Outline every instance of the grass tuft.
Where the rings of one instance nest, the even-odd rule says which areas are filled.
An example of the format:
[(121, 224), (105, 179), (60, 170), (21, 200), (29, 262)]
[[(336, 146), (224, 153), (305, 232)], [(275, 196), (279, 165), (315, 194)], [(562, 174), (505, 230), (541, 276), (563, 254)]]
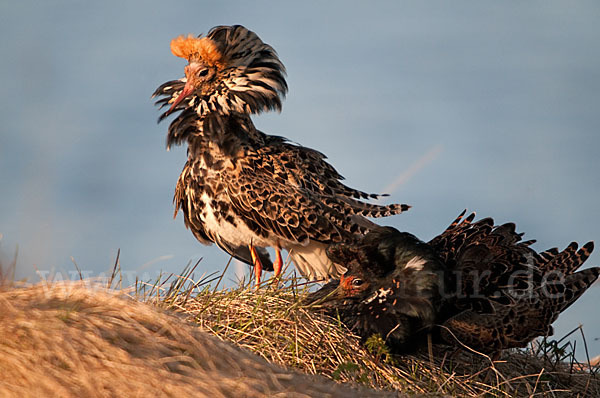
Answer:
[[(600, 396), (600, 380), (597, 376), (599, 367), (577, 362), (574, 355), (575, 346), (564, 338), (558, 341), (546, 339), (538, 340), (527, 349), (505, 351), (497, 361), (483, 354), (434, 345), (431, 354), (426, 349), (413, 355), (393, 356), (380, 336), (373, 336), (364, 343), (336, 318), (323, 315), (302, 304), (304, 298), (314, 286), (289, 275), (277, 284), (267, 281), (257, 290), (242, 281), (237, 287), (226, 289), (210, 288), (210, 278), (222, 280), (222, 276), (203, 276), (199, 282), (194, 282), (193, 269), (188, 267), (184, 272), (169, 283), (154, 281), (150, 295), (145, 285), (138, 285), (136, 291), (137, 298), (163, 308), (177, 311), (206, 331), (221, 339), (253, 352), (270, 362), (310, 374), (323, 375), (338, 382), (357, 384), (380, 390), (392, 390), (418, 394), (435, 394), (477, 397), (484, 395), (501, 397), (524, 396)], [(156, 295), (156, 289), (165, 293)]]

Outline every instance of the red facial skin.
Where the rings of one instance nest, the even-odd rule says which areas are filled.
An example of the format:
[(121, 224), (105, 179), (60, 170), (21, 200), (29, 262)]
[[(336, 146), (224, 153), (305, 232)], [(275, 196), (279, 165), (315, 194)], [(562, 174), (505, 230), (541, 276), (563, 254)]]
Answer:
[(340, 292), (343, 297), (353, 297), (359, 295), (363, 292), (368, 289), (369, 285), (362, 276), (361, 274), (357, 275), (348, 275), (349, 273), (348, 271), (346, 274), (340, 277)]
[(358, 289), (356, 289), (356, 287), (352, 285), (352, 281), (356, 278), (353, 276), (346, 276), (342, 275), (340, 278), (340, 286), (343, 290), (346, 296), (352, 296), (358, 293)]

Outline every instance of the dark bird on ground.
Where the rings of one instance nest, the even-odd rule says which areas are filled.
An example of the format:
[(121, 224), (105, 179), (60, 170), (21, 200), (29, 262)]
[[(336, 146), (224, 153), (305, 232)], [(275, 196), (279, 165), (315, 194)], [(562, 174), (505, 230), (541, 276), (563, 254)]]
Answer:
[(473, 223), (474, 213), (463, 220), (464, 211), (443, 233), (427, 243), (410, 234), (388, 227), (377, 228), (355, 242), (332, 245), (327, 251), (332, 261), (348, 269), (339, 281), (331, 282), (309, 297), (309, 302), (321, 304), (328, 312), (339, 315), (345, 324), (365, 339), (378, 333), (395, 352), (408, 351), (418, 346), (428, 334), (440, 343), (470, 347), (478, 351), (487, 353), (515, 347), (523, 347), (535, 337), (552, 335), (552, 324), (562, 312), (581, 296), (596, 280), (600, 273), (600, 268), (596, 267), (577, 271), (593, 251), (593, 242), (589, 242), (579, 249), (575, 241), (562, 251), (554, 248), (538, 253), (529, 246), (536, 241), (521, 241), (522, 233), (517, 233), (512, 222), (495, 227), (492, 218), (485, 218)]
[[(283, 137), (268, 135), (256, 129), (249, 115), (271, 110), (281, 111), (283, 97), (287, 91), (284, 67), (273, 48), (265, 43), (254, 33), (239, 25), (214, 27), (206, 36), (176, 38), (170, 43), (173, 54), (188, 61), (184, 78), (163, 83), (154, 93), (161, 107), (170, 107), (160, 116), (159, 121), (172, 114), (177, 114), (168, 129), (167, 146), (188, 143), (188, 159), (177, 183), (174, 200), (176, 214), (181, 209), (187, 226), (199, 241), (205, 244), (215, 243), (232, 256), (255, 267), (257, 282), (262, 268), (280, 273), (282, 264), (280, 249), (286, 249), (301, 274), (309, 279), (322, 280), (340, 276), (344, 269), (329, 260), (325, 250), (328, 245), (341, 242), (366, 233), (375, 225), (364, 217), (390, 216), (408, 209), (407, 205), (395, 204), (384, 206), (363, 202), (380, 196), (359, 191), (342, 184), (343, 177), (326, 161), (326, 156), (315, 150), (292, 143)], [(276, 248), (276, 261), (271, 263), (266, 247)]]

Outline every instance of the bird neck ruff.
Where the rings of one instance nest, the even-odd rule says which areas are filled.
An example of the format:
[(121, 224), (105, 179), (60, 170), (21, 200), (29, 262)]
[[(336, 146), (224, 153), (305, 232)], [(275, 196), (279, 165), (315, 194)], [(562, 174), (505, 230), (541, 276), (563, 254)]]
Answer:
[(171, 51), (176, 56), (186, 59), (190, 62), (196, 62), (201, 61), (210, 66), (215, 66), (219, 68), (223, 67), (225, 62), (222, 54), (218, 49), (215, 43), (210, 39), (206, 37), (194, 37), (191, 35), (186, 36), (181, 35), (173, 39), (170, 44)]

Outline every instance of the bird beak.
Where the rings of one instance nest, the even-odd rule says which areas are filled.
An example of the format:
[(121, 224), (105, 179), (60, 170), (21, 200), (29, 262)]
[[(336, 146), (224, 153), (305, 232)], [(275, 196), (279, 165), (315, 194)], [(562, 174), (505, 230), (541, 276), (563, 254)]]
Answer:
[(339, 299), (343, 298), (343, 292), (341, 287), (338, 281), (334, 281), (336, 282), (331, 282), (325, 285), (319, 290), (309, 295), (308, 299), (306, 304), (310, 306), (319, 306), (331, 301), (339, 300)]
[(177, 106), (180, 103), (187, 97), (193, 93), (195, 89), (195, 86), (193, 82), (189, 79), (188, 79), (184, 88), (180, 94), (175, 100), (172, 104), (168, 111), (167, 110), (166, 115), (169, 115)]
[(185, 73), (187, 80), (183, 90), (182, 91), (172, 104), (168, 111), (165, 113), (168, 115), (186, 98), (192, 94), (196, 89), (200, 83), (196, 76), (196, 72), (200, 66), (196, 63), (190, 63), (185, 69)]

